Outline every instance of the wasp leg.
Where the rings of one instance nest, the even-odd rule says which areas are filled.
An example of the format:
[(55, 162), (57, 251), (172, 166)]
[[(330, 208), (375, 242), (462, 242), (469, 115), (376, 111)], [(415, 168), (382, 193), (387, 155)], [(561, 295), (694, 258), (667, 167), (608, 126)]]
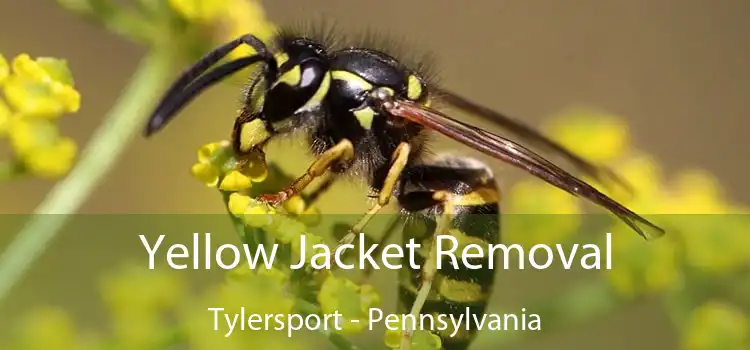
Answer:
[(336, 163), (346, 163), (352, 160), (354, 156), (354, 149), (352, 144), (349, 140), (344, 139), (326, 151), (315, 159), (304, 175), (298, 178), (289, 186), (277, 193), (273, 194), (267, 194), (259, 196), (259, 200), (274, 206), (280, 204), (295, 195), (300, 193), (315, 179), (323, 175)]
[[(426, 164), (407, 168), (402, 177), (398, 199), (400, 205), (410, 218), (404, 229), (404, 243), (412, 240), (423, 248), (416, 252), (414, 261), (418, 266), (406, 266), (400, 272), (399, 300), (401, 312), (408, 312), (413, 320), (420, 321), (420, 315), (430, 315), (447, 314), (457, 318), (468, 313), (479, 318), (485, 312), (495, 279), (495, 275), (488, 265), (490, 253), (486, 251), (489, 244), (498, 243), (500, 236), (500, 192), (490, 170), (481, 163), (470, 158), (445, 156)], [(477, 329), (460, 326), (459, 329), (449, 329), (434, 331), (442, 339), (443, 349), (457, 350), (469, 348)], [(403, 334), (401, 350), (410, 349), (413, 330), (409, 321)], [(467, 244), (477, 244), (475, 249), (469, 250), (473, 257), (461, 256), (461, 251)], [(464, 262), (482, 266), (476, 270), (464, 266)], [(477, 254), (478, 248), (483, 254)]]
[[(383, 249), (383, 243), (387, 242), (393, 235), (396, 231), (399, 225), (400, 221), (396, 217), (390, 224), (386, 230), (385, 234), (379, 239), (374, 242), (377, 245), (372, 254), (374, 256), (379, 256)], [(364, 284), (368, 283), (374, 270), (372, 265), (367, 264), (364, 269), (363, 274), (360, 278), (360, 284)]]
[(409, 143), (401, 143), (396, 149), (393, 154), (391, 164), (382, 186), (378, 194), (377, 202), (367, 212), (349, 231), (339, 242), (338, 246), (351, 243), (355, 240), (357, 232), (361, 232), (371, 218), (390, 202), (396, 185), (403, 171), (407, 164), (411, 150)]
[(328, 173), (326, 177), (321, 184), (313, 190), (308, 194), (304, 196), (306, 206), (310, 207), (314, 205), (322, 195), (324, 195), (339, 178), (339, 175), (331, 173)]

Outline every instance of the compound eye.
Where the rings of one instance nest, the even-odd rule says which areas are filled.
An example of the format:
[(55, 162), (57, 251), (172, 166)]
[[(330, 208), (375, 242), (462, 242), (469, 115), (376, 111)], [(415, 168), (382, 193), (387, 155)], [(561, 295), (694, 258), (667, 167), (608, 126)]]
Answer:
[(422, 100), (426, 97), (427, 93), (427, 88), (423, 80), (414, 74), (410, 74), (407, 79), (407, 98), (413, 101), (418, 101)]

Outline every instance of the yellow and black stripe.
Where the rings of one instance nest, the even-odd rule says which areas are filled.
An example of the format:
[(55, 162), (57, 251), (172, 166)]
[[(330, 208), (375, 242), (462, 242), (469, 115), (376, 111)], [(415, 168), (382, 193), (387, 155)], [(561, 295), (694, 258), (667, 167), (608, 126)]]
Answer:
[[(413, 237), (422, 249), (415, 255), (415, 261), (422, 269), (411, 269), (407, 266), (401, 271), (399, 288), (400, 312), (409, 313), (425, 278), (424, 271), (430, 250), (437, 234), (436, 229), (442, 216), (449, 215), (449, 224), (444, 234), (449, 234), (458, 240), (458, 268), (454, 267), (449, 258), (443, 257), (441, 269), (436, 272), (432, 288), (421, 310), (420, 314), (431, 314), (436, 317), (440, 314), (453, 315), (457, 318), (467, 313), (480, 317), (485, 312), (495, 279), (493, 271), (486, 268), (489, 258), (469, 259), (473, 264), (486, 266), (481, 269), (469, 269), (461, 264), (460, 248), (469, 243), (475, 243), (485, 247), (500, 240), (500, 209), (499, 202), (500, 192), (489, 170), (480, 163), (471, 159), (455, 157), (445, 157), (432, 163), (408, 169), (404, 176), (399, 201), (404, 211), (411, 213), (404, 229), (404, 244)], [(442, 339), (444, 349), (456, 350), (469, 348), (477, 329), (466, 330), (465, 324), (468, 320), (464, 321), (454, 337), (449, 336), (455, 331), (450, 324), (447, 330), (435, 331)]]

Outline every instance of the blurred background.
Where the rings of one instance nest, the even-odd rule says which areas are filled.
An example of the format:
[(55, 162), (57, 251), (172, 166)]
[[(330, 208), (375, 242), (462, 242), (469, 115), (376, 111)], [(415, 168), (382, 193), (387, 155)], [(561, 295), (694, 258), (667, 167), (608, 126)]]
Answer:
[[(743, 152), (747, 145), (750, 80), (749, 2), (743, 0), (707, 1), (696, 0), (560, 1), (491, 1), (383, 0), (375, 2), (332, 0), (302, 1), (278, 0), (261, 2), (269, 21), (279, 25), (317, 17), (331, 18), (345, 33), (372, 29), (418, 44), (414, 50), (434, 53), (442, 84), (471, 99), (536, 125), (571, 108), (590, 107), (618, 116), (628, 123), (633, 145), (658, 160), (667, 175), (688, 168), (699, 168), (714, 175), (730, 202), (750, 203), (749, 165)], [(242, 85), (239, 81), (215, 87), (191, 105), (160, 136), (146, 141), (138, 135), (79, 211), (94, 214), (175, 213), (221, 213), (225, 211), (215, 191), (202, 188), (188, 172), (198, 146), (229, 137)], [(0, 1), (0, 52), (9, 60), (21, 53), (66, 58), (81, 97), (81, 111), (60, 120), (61, 132), (75, 139), (81, 150), (128, 82), (146, 48), (74, 15), (54, 1)], [(7, 331), (22, 313), (40, 304), (61, 305), (83, 320), (99, 311), (89, 300), (97, 295), (90, 286), (107, 264), (109, 252), (85, 242), (70, 243), (63, 234), (9, 296), (13, 302), (0, 307), (0, 335)], [(510, 349), (576, 348), (581, 349), (677, 349), (679, 340), (669, 321), (652, 302), (637, 303), (568, 331), (545, 334), (528, 342), (506, 346)], [(0, 184), (0, 213), (30, 214), (56, 182), (36, 179), (20, 179)], [(348, 200), (323, 200), (319, 207), (323, 213), (355, 213), (367, 209), (365, 200), (353, 185), (339, 184), (329, 196)], [(565, 278), (548, 274), (528, 276), (514, 271), (502, 282), (522, 289), (502, 292), (522, 302), (526, 292)], [(291, 172), (304, 170), (310, 159), (300, 150), (274, 157), (274, 147), (267, 154)], [(504, 186), (526, 175), (499, 164), (495, 168)], [(453, 142), (440, 140), (435, 148), (465, 150)], [(9, 230), (0, 236), (0, 249), (9, 244), (15, 231)], [(118, 244), (100, 236), (108, 248), (116, 249)], [(175, 61), (175, 74), (186, 63)], [(112, 239), (133, 240), (122, 235)]]

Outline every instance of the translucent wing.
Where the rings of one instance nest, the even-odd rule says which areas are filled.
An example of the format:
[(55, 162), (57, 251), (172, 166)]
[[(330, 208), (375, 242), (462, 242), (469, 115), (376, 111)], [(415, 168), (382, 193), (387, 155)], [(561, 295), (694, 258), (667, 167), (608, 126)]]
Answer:
[(665, 231), (573, 175), (534, 152), (510, 140), (452, 118), (441, 112), (410, 101), (397, 99), (385, 101), (380, 106), (386, 111), (394, 116), (403, 118), (431, 129), (495, 158), (516, 166), (555, 186), (572, 194), (586, 199), (605, 208), (617, 216), (642, 236), (647, 239), (652, 239), (664, 235)]
[(587, 175), (601, 183), (607, 185), (606, 179), (612, 180), (632, 194), (632, 187), (623, 179), (609, 169), (591, 163), (577, 155), (560, 144), (552, 140), (536, 130), (515, 119), (475, 103), (459, 95), (445, 89), (437, 87), (432, 88), (440, 97), (441, 102), (445, 102), (451, 106), (472, 114), (497, 125), (508, 131), (518, 138), (536, 146), (542, 147), (546, 151), (560, 155)]

